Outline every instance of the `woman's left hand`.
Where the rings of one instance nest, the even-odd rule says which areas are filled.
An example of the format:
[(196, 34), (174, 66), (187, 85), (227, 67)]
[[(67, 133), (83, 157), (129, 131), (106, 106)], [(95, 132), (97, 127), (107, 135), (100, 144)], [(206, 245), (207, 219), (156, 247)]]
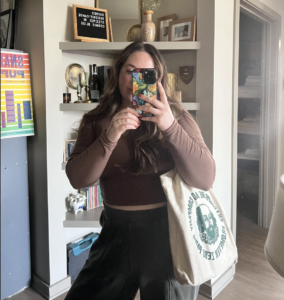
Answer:
[(133, 108), (146, 112), (148, 112), (154, 115), (155, 116), (147, 117), (140, 117), (141, 120), (146, 121), (150, 121), (156, 123), (158, 127), (161, 131), (165, 131), (167, 129), (172, 125), (174, 121), (174, 117), (171, 110), (169, 103), (168, 103), (166, 94), (160, 80), (158, 80), (157, 83), (159, 93), (160, 97), (160, 101), (156, 99), (142, 95), (138, 95), (139, 98), (154, 106), (155, 107), (147, 106), (141, 106), (133, 105)]

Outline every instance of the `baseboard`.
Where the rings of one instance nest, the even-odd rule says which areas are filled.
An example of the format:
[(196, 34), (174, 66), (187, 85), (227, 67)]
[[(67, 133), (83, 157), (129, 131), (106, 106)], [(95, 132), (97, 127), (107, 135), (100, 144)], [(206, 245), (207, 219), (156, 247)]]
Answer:
[(37, 276), (33, 274), (32, 281), (32, 288), (36, 290), (39, 293), (46, 299), (51, 300), (57, 297), (70, 289), (71, 285), (71, 280), (70, 276), (68, 276), (62, 280), (50, 286), (43, 281)]
[(200, 286), (199, 293), (205, 297), (212, 300), (215, 299), (218, 294), (233, 280), (235, 272), (235, 265), (234, 265), (226, 271), (216, 280), (210, 280)]

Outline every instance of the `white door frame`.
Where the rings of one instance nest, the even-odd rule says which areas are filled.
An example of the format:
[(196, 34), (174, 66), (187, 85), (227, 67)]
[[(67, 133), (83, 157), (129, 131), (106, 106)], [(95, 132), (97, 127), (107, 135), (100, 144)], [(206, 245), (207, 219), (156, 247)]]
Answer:
[(263, 143), (263, 151), (260, 158), (259, 219), (259, 225), (269, 229), (273, 211), (278, 180), (275, 180), (277, 173), (277, 138), (277, 117), (278, 97), (277, 89), (278, 85), (278, 55), (281, 38), (281, 16), (258, 0), (235, 0), (235, 31), (234, 44), (235, 42), (234, 63), (233, 104), (233, 113), (232, 152), (232, 178), (233, 182), (232, 189), (233, 200), (232, 211), (232, 226), (234, 235), (236, 235), (237, 193), (237, 131), (238, 109), (238, 72), (239, 64), (238, 60), (239, 54), (239, 17), (240, 11), (255, 19), (263, 24), (263, 45), (264, 49), (262, 59), (262, 71), (265, 70), (263, 78), (264, 88), (262, 92), (262, 107), (263, 119), (261, 131), (261, 135)]

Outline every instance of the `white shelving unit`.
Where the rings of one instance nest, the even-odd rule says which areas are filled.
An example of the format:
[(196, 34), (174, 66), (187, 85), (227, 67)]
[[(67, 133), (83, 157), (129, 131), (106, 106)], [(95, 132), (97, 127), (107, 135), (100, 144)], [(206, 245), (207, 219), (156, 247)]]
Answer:
[[(93, 109), (99, 105), (98, 103), (61, 103), (60, 106), (60, 111), (89, 111)], [(190, 110), (194, 111), (195, 110), (199, 110), (200, 108), (200, 104), (195, 102), (183, 102), (182, 105), (185, 109), (190, 111)]]
[[(116, 58), (124, 48), (128, 46), (131, 42), (121, 42), (101, 43), (89, 42), (91, 43), (81, 42), (59, 42), (59, 49), (64, 53), (69, 53), (79, 55), (108, 58)], [(103, 206), (92, 210), (80, 212), (75, 215), (69, 212), (66, 212), (66, 218), (62, 225), (66, 228), (91, 228), (100, 227), (99, 220)], [(152, 42), (151, 44), (159, 50), (162, 54), (177, 53), (188, 51), (195, 51), (201, 48), (201, 42)], [(69, 104), (61, 103), (59, 107), (60, 111), (67, 112), (78, 111), (84, 112), (92, 110), (100, 104), (96, 103), (67, 103)], [(200, 110), (200, 103), (192, 102), (196, 98), (185, 99), (186, 102), (181, 103), (184, 108), (189, 111), (195, 111)], [(61, 169), (65, 171), (66, 163), (62, 163)]]

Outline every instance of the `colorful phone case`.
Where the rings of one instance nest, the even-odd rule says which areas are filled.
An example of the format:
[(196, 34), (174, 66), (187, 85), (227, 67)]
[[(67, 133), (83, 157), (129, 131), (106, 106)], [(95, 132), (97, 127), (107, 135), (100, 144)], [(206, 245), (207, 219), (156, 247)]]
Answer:
[[(132, 71), (133, 85), (133, 105), (145, 106), (149, 106), (153, 107), (152, 105), (138, 97), (138, 94), (140, 94), (157, 99), (157, 74), (155, 70), (153, 69), (149, 69), (155, 71), (156, 77), (155, 83), (151, 84), (147, 83), (145, 83), (143, 79), (144, 70), (150, 70), (148, 69), (136, 69)], [(139, 113), (143, 115), (144, 117), (153, 116), (153, 114), (136, 109)]]

